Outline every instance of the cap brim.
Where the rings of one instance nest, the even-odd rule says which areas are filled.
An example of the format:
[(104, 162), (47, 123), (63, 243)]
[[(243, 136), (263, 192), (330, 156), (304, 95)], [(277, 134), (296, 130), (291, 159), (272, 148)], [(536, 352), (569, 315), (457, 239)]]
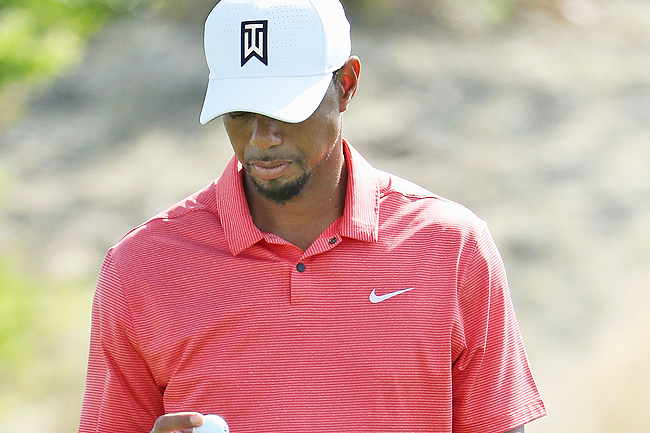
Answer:
[(200, 118), (201, 124), (205, 124), (217, 117), (229, 112), (240, 111), (257, 113), (286, 122), (297, 123), (304, 121), (314, 113), (322, 101), (332, 79), (332, 72), (324, 75), (301, 77), (285, 77), (214, 79), (209, 80), (206, 96)]

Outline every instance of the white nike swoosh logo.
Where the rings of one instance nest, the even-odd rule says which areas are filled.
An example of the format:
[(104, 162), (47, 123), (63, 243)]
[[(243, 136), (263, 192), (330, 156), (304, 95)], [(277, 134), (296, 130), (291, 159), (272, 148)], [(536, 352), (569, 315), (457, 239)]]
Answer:
[(396, 296), (407, 292), (414, 289), (415, 288), (411, 287), (382, 295), (376, 295), (375, 290), (374, 288), (370, 294), (370, 295), (369, 299), (371, 303), (375, 304), (379, 303)]

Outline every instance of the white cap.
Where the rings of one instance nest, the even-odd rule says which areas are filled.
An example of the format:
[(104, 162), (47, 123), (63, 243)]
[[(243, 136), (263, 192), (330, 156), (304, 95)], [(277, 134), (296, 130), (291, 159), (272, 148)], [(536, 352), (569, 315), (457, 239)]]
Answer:
[(200, 121), (203, 125), (225, 113), (236, 111), (254, 112), (287, 122), (295, 123), (305, 121), (318, 108), (329, 86), (333, 73), (343, 65), (351, 55), (350, 26), (339, 0), (221, 0), (213, 9), (205, 23), (205, 49), (207, 62), (210, 72), (209, 81)]

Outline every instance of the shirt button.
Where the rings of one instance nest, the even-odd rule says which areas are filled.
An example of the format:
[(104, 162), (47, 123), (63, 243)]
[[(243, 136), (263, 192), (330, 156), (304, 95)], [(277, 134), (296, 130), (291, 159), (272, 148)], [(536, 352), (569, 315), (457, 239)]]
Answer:
[(329, 241), (330, 244), (335, 244), (337, 242), (337, 238), (336, 237), (332, 237)]
[(296, 267), (297, 270), (302, 273), (303, 272), (306, 270), (306, 266), (302, 263), (298, 263)]

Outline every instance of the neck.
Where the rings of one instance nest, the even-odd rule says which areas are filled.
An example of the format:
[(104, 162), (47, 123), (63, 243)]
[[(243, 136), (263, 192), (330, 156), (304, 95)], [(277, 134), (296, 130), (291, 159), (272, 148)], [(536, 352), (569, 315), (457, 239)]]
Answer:
[(324, 230), (343, 214), (347, 187), (347, 169), (342, 146), (337, 146), (323, 163), (314, 172), (299, 194), (284, 204), (278, 204), (259, 194), (246, 174), (244, 174), (244, 185), (249, 208), (255, 225), (262, 231), (276, 235), (299, 247), (305, 251)]

